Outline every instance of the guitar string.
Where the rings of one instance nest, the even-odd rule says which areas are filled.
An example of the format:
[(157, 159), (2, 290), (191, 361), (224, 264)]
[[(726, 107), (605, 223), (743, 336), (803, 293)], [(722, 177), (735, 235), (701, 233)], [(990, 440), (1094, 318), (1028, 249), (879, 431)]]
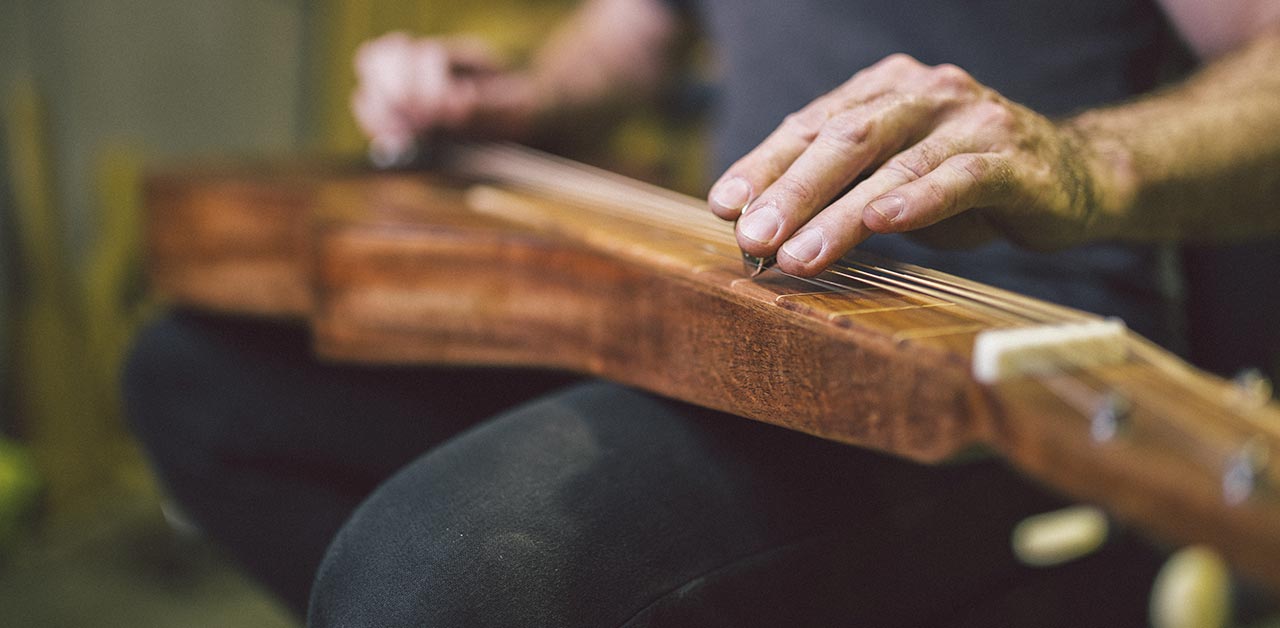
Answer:
[[(632, 192), (622, 195), (610, 189), (597, 186), (582, 186), (584, 190), (595, 188), (600, 191), (590, 195), (606, 202), (606, 211), (615, 207), (624, 210), (609, 213), (666, 229), (678, 227), (680, 232), (700, 236), (725, 245), (724, 240), (732, 238), (732, 225), (703, 210), (697, 201), (659, 187), (635, 181), (616, 174), (553, 156), (538, 161), (539, 154), (527, 148), (511, 146), (505, 156), (512, 157), (523, 156), (530, 161), (526, 165), (537, 167), (540, 161), (549, 161), (573, 174), (588, 175), (597, 180), (604, 179), (632, 188)], [(965, 285), (960, 278), (939, 273), (925, 273), (929, 269), (883, 260), (873, 270), (895, 274), (904, 280), (906, 275), (921, 284), (950, 290), (995, 306), (997, 301), (1006, 304), (999, 309), (1010, 309), (1029, 314), (1028, 317), (1044, 323), (1091, 319), (1088, 315), (1009, 292), (998, 291), (974, 282)], [(660, 220), (653, 219), (645, 220), (644, 215), (629, 208), (639, 204), (656, 211)], [(697, 218), (705, 217), (706, 224), (691, 224), (690, 216)], [(666, 203), (655, 203), (652, 199), (656, 196)], [(553, 192), (564, 191), (560, 188), (547, 190)], [(873, 268), (870, 264), (863, 263), (864, 268)], [(1030, 315), (1033, 310), (1043, 315)], [(884, 261), (897, 267), (891, 269)], [(638, 199), (634, 191), (642, 192)], [(737, 244), (728, 244), (735, 249)], [(834, 267), (840, 269), (838, 262)]]
[[(665, 233), (700, 239), (712, 245), (710, 253), (721, 259), (740, 260), (736, 245), (732, 243), (732, 225), (716, 219), (715, 223), (703, 226), (691, 226), (685, 219), (693, 214), (688, 203), (682, 202), (676, 209), (644, 202), (643, 195), (628, 194), (624, 195), (589, 191), (589, 187), (579, 180), (572, 192), (566, 192), (559, 186), (544, 185), (542, 176), (527, 178), (528, 172), (513, 176), (512, 172), (503, 172), (508, 182), (512, 180), (540, 195), (571, 196), (576, 205), (582, 203), (589, 204), (592, 212), (656, 228)], [(821, 293), (855, 293), (866, 292), (858, 287), (820, 276), (808, 278), (788, 275), (775, 267), (770, 267), (764, 273), (790, 278), (820, 289)], [(918, 296), (910, 292), (869, 279), (856, 281), (860, 284), (868, 285), (908, 297)], [(906, 308), (913, 305), (910, 301), (894, 297), (894, 301)], [(637, 205), (653, 210), (645, 214), (635, 211)], [(564, 185), (565, 177), (558, 177), (560, 185)]]
[[(470, 170), (489, 175), (500, 174), (503, 179), (544, 194), (560, 197), (567, 195), (564, 185), (567, 179), (578, 179), (569, 195), (589, 204), (592, 211), (660, 229), (665, 232), (698, 238), (712, 245), (716, 256), (726, 259), (740, 260), (731, 225), (705, 212), (693, 212), (688, 198), (607, 172), (565, 161), (549, 169), (546, 162), (563, 161), (558, 158), (543, 160), (537, 155), (524, 155), (531, 150), (520, 147), (509, 151), (491, 148), (483, 152), (488, 160), (502, 159), (503, 163), (468, 164)], [(855, 287), (841, 285), (839, 281), (792, 277), (828, 292), (842, 292), (857, 291)], [(618, 192), (615, 187), (600, 187), (601, 178), (620, 183), (630, 190), (626, 193)], [(705, 215), (704, 224), (692, 224), (690, 217), (700, 218)], [(779, 268), (771, 268), (767, 272), (784, 275)], [(636, 212), (637, 206), (650, 211)], [(655, 190), (661, 191), (662, 195), (650, 194)], [(585, 175), (591, 175), (588, 181), (581, 180)]]
[[(515, 182), (553, 198), (565, 196), (566, 180), (577, 180), (572, 187), (581, 202), (588, 202), (594, 211), (712, 243), (712, 248), (736, 249), (731, 224), (716, 218), (688, 197), (603, 170), (512, 145), (477, 151), (506, 163), (497, 171), (480, 167), (482, 172)], [(847, 259), (832, 266), (822, 275), (833, 274), (841, 280), (794, 277), (773, 266), (767, 271), (796, 279), (831, 292), (851, 292), (859, 290), (847, 282), (871, 285), (912, 299), (923, 295), (947, 301), (968, 303), (968, 307), (986, 312), (987, 323), (1004, 325), (1045, 324), (1098, 320), (1096, 316), (915, 266), (886, 260), (875, 263)], [(1067, 371), (1050, 361), (1050, 371), (1037, 378), (1053, 394), (1086, 417), (1091, 416), (1115, 387), (1102, 381), (1091, 385), (1078, 378), (1070, 380), (1084, 386), (1088, 401), (1081, 400), (1080, 386), (1069, 392), (1051, 384)], [(1134, 358), (1164, 370), (1178, 363), (1165, 355), (1147, 350), (1129, 352)], [(1123, 339), (1129, 347), (1135, 345), (1133, 336), (1127, 333)], [(734, 253), (717, 251), (723, 257), (738, 259)], [(647, 214), (636, 211), (637, 207), (649, 210)]]
[[(573, 189), (599, 202), (595, 208), (617, 217), (694, 237), (732, 249), (732, 226), (701, 209), (700, 204), (688, 197), (603, 170), (515, 145), (488, 146), (480, 150), (492, 159), (505, 159), (509, 167), (504, 174), (550, 195), (564, 195), (564, 178), (578, 178), (580, 184)], [(923, 295), (963, 302), (988, 313), (991, 324), (1030, 322), (1044, 324), (1098, 320), (1095, 316), (916, 266), (892, 262), (871, 264), (855, 260), (835, 264), (828, 272), (844, 279), (855, 279), (888, 290), (909, 298)], [(849, 291), (852, 287), (837, 281), (822, 283), (829, 291)], [(617, 190), (617, 186), (600, 186), (601, 180), (630, 189), (625, 195)], [(887, 274), (894, 275), (893, 286), (887, 286), (883, 278)], [(691, 224), (691, 217), (705, 217), (703, 224)], [(634, 207), (641, 204), (649, 213), (637, 212)], [(722, 252), (725, 257), (736, 258), (732, 253)], [(813, 284), (812, 279), (795, 278)]]
[[(695, 237), (732, 249), (732, 225), (712, 216), (687, 197), (602, 170), (513, 145), (477, 150), (487, 155), (489, 164), (479, 170), (494, 174), (493, 161), (504, 160), (508, 167), (500, 169), (506, 177), (555, 196), (564, 195), (566, 178), (579, 180), (572, 190), (597, 202), (592, 206), (616, 217)], [(1048, 324), (1092, 319), (1089, 315), (1011, 293), (999, 292), (972, 282), (966, 285), (957, 278), (937, 273), (923, 274), (920, 268), (903, 265), (900, 270), (855, 261), (833, 265), (826, 274), (875, 286), (905, 298), (904, 306), (923, 295), (949, 302), (965, 305), (975, 320), (1002, 327), (1030, 324)], [(814, 282), (813, 278), (796, 278), (811, 284), (820, 283), (826, 290), (844, 292), (856, 289), (839, 280)], [(690, 216), (706, 216), (712, 222), (699, 225), (691, 223)], [(630, 189), (625, 195), (615, 186), (601, 185), (602, 180)], [(651, 211), (645, 213), (635, 211), (638, 204)], [(726, 257), (737, 258), (732, 253), (721, 253)]]
[[(667, 231), (698, 238), (717, 246), (734, 249), (732, 225), (715, 217), (701, 207), (701, 203), (686, 196), (600, 169), (517, 145), (468, 145), (466, 152), (485, 157), (483, 165), (471, 160), (472, 170), (481, 175), (497, 176), (553, 197), (564, 197), (567, 186), (579, 200), (590, 203), (592, 210)], [(1005, 314), (1010, 312), (1034, 324), (1050, 324), (1097, 319), (1090, 315), (927, 269), (900, 264), (899, 279), (911, 279), (916, 285), (897, 284), (898, 290), (861, 272), (861, 281), (908, 298), (946, 293), (946, 298), (977, 305), (985, 312), (1000, 312), (998, 316), (989, 316), (988, 323), (1008, 325), (1012, 320)], [(840, 281), (818, 281), (796, 277), (800, 280), (833, 292), (846, 292), (853, 288)], [(837, 263), (827, 272), (848, 281), (851, 263)], [(886, 272), (885, 266), (863, 264), (863, 268)], [(725, 251), (720, 255), (737, 260), (737, 254)], [(566, 180), (576, 180), (576, 185), (566, 186)], [(769, 271), (786, 275), (774, 266)], [(649, 212), (636, 211), (637, 205)]]
[[(867, 271), (875, 268), (864, 263), (863, 268), (848, 267), (831, 269), (826, 273), (841, 279), (835, 281), (818, 278), (799, 278), (833, 292), (857, 290), (847, 283), (867, 284), (904, 297), (904, 307), (920, 306), (907, 300), (925, 295), (945, 302), (966, 305), (971, 319), (989, 326), (1004, 327), (1054, 322), (1054, 313), (1046, 314), (995, 299), (984, 299), (980, 291), (967, 287), (958, 287), (940, 274), (921, 279), (908, 267), (894, 277)], [(515, 156), (515, 168), (504, 168), (507, 177), (544, 190), (550, 186), (545, 182), (555, 180), (553, 194), (562, 195), (565, 178), (579, 178), (575, 191), (602, 202), (606, 213), (618, 215), (632, 221), (648, 215), (638, 213), (634, 208), (639, 204), (655, 210), (659, 217), (641, 220), (669, 230), (676, 226), (681, 234), (690, 231), (687, 218), (691, 215), (707, 215), (699, 208), (692, 214), (690, 210), (698, 205), (681, 196), (674, 207), (665, 203), (654, 203), (650, 194), (636, 194), (636, 188), (649, 187), (621, 179), (631, 191), (624, 195), (607, 186), (599, 186), (599, 176), (591, 176), (589, 181), (581, 181), (582, 177), (595, 174), (590, 167), (578, 167), (567, 161), (568, 167), (546, 168), (547, 160), (536, 159), (520, 160)], [(732, 236), (732, 226), (713, 217), (714, 231), (710, 234), (699, 228), (699, 234), (732, 249), (737, 248), (732, 244), (725, 244)], [(977, 330), (973, 327), (961, 325), (942, 328), (941, 332), (971, 333)], [(513, 159), (511, 152), (490, 150), (489, 157), (508, 157), (508, 166)], [(911, 330), (897, 330), (894, 337), (912, 337)], [(927, 331), (916, 337), (943, 335), (938, 331)], [(670, 200), (671, 193), (664, 193), (664, 200)], [(606, 174), (610, 179), (618, 179), (618, 175)], [(493, 174), (492, 159), (487, 170)]]
[[(499, 169), (507, 177), (558, 196), (564, 195), (566, 178), (578, 180), (573, 187), (577, 196), (587, 196), (595, 208), (605, 208), (606, 212), (634, 222), (638, 220), (650, 225), (687, 234), (692, 232), (723, 246), (732, 239), (732, 226), (703, 211), (690, 212), (697, 202), (671, 192), (649, 193), (662, 189), (632, 181), (610, 173), (557, 158), (540, 159), (538, 155), (529, 155), (528, 149), (488, 149), (488, 165), (477, 170), (494, 172), (494, 161), (505, 158), (507, 167)], [(827, 272), (845, 281), (818, 281), (826, 290), (847, 292), (854, 288), (847, 285), (847, 280), (855, 280), (901, 296), (901, 309), (918, 309), (921, 305), (910, 300), (925, 295), (951, 303), (965, 305), (969, 318), (989, 326), (1004, 327), (1052, 322), (1054, 317), (1037, 315), (1001, 302), (982, 298), (980, 291), (969, 289), (957, 290), (952, 283), (942, 284), (936, 276), (927, 280), (932, 286), (921, 285), (914, 276), (902, 273), (896, 278), (849, 268), (845, 273), (835, 267)], [(953, 333), (972, 333), (985, 328), (962, 325), (930, 329), (921, 332), (913, 330), (896, 330), (895, 338), (938, 336)], [(614, 186), (600, 186), (601, 178), (632, 188), (624, 196)], [(707, 217), (712, 223), (704, 225), (690, 225), (690, 215)], [(634, 209), (640, 204), (651, 211), (643, 215)], [(815, 280), (800, 278), (812, 285)], [(666, 202), (653, 202), (655, 196)], [(737, 257), (725, 252), (726, 257)]]
[[(578, 178), (581, 185), (574, 186), (573, 196), (580, 195), (601, 202), (603, 213), (663, 229), (701, 238), (736, 251), (731, 223), (716, 218), (688, 198), (611, 173), (554, 157), (544, 160), (522, 147), (509, 150), (490, 148), (484, 152), (490, 158), (506, 158), (506, 164), (516, 168), (503, 168), (501, 174), (542, 191), (563, 195), (565, 178)], [(872, 285), (908, 298), (927, 296), (937, 299), (959, 301), (986, 314), (989, 323), (1002, 326), (1013, 324), (1061, 322), (1051, 315), (1045, 316), (1014, 303), (995, 298), (986, 298), (973, 288), (955, 285), (940, 277), (920, 278), (914, 269), (904, 269), (892, 277), (865, 271), (873, 266), (864, 264), (862, 269), (835, 264), (828, 272), (838, 277)], [(632, 188), (624, 195), (614, 188), (599, 186), (601, 178)], [(710, 222), (699, 224), (690, 222), (690, 216), (706, 216)], [(721, 252), (725, 258), (739, 259), (737, 253)], [(829, 288), (842, 282), (838, 280), (825, 285)], [(547, 169), (547, 162), (553, 163), (558, 167)], [(640, 205), (649, 212), (635, 211)], [(773, 272), (781, 273), (780, 269), (772, 267)]]

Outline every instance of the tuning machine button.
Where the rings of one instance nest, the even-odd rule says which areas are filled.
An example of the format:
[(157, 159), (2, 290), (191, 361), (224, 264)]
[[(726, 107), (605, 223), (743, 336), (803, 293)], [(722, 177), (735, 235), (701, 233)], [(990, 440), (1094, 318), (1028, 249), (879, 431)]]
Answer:
[(1235, 400), (1242, 405), (1249, 408), (1255, 408), (1263, 406), (1271, 400), (1274, 390), (1272, 381), (1261, 371), (1257, 369), (1251, 368), (1242, 371), (1235, 376), (1232, 381)]
[(1222, 478), (1223, 498), (1228, 505), (1235, 506), (1245, 502), (1257, 489), (1266, 471), (1270, 456), (1269, 446), (1261, 436), (1256, 436), (1250, 439), (1227, 460)]
[(1131, 419), (1133, 410), (1132, 404), (1126, 396), (1114, 390), (1107, 393), (1091, 418), (1090, 425), (1090, 434), (1094, 441), (1101, 443), (1111, 441), (1126, 429)]

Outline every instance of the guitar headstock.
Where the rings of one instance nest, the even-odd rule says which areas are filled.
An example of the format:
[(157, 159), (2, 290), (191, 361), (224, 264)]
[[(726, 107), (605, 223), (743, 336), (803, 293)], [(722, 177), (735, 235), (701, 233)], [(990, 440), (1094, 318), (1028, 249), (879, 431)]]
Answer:
[(1274, 587), (1280, 586), (1280, 436), (1280, 407), (1270, 399), (1269, 385), (1256, 376), (1229, 383), (1193, 369), (1144, 339), (1125, 333), (1121, 359), (1080, 369), (1065, 364), (1049, 372), (1009, 376), (988, 385), (996, 423), (994, 447), (1026, 472), (1080, 499), (1104, 506), (1113, 515), (1170, 542), (1211, 544), (1245, 573)]

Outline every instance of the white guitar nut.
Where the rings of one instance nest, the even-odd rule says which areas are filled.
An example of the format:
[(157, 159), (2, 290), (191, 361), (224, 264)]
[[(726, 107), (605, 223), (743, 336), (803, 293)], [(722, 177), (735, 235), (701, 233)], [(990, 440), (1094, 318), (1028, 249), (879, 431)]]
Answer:
[(1016, 328), (994, 329), (981, 332), (976, 336), (973, 352), (973, 376), (980, 382), (989, 384), (1008, 379), (1030, 375), (1043, 375), (1122, 362), (1129, 356), (1125, 337), (1128, 329), (1119, 318), (1084, 322)]

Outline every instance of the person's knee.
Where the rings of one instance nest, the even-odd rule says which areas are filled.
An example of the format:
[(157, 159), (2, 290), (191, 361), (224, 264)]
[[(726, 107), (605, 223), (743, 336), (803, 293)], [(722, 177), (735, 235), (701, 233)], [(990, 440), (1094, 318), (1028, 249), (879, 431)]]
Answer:
[(176, 440), (199, 440), (200, 431), (183, 424), (191, 415), (183, 408), (202, 403), (199, 379), (191, 376), (203, 368), (199, 363), (207, 358), (199, 346), (199, 336), (188, 321), (179, 316), (168, 315), (145, 324), (135, 337), (126, 359), (122, 382), (126, 418), (135, 434), (145, 445), (154, 458), (169, 459)]
[(245, 338), (244, 331), (222, 319), (175, 312), (146, 324), (135, 337), (126, 361), (121, 381), (126, 417), (135, 435), (142, 441), (152, 458), (160, 467), (197, 465), (234, 452), (243, 445), (253, 429), (251, 413), (242, 411), (246, 399), (242, 386), (257, 375), (243, 369), (239, 356), (251, 339)]
[(745, 485), (715, 479), (738, 475), (706, 432), (715, 421), (697, 419), (694, 410), (614, 386), (588, 383), (524, 406), (463, 435), (402, 469), (363, 503), (332, 543), (312, 589), (310, 617), (313, 626), (581, 626), (620, 625), (655, 599), (728, 560), (774, 543), (759, 533), (766, 528), (728, 514)]
[(545, 620), (563, 600), (553, 587), (558, 552), (535, 530), (519, 530), (506, 525), (519, 519), (538, 520), (538, 513), (517, 513), (496, 503), (469, 505), (473, 508), (463, 511), (457, 497), (431, 492), (429, 483), (399, 476), (384, 486), (354, 514), (331, 544), (312, 588), (308, 625), (317, 627), (468, 626), (478, 628), (508, 626), (577, 625), (562, 617), (566, 623)]
[(604, 564), (627, 564), (620, 539), (628, 536), (601, 524), (606, 512), (626, 517), (625, 503), (632, 497), (609, 481), (600, 464), (610, 455), (590, 419), (575, 412), (576, 403), (594, 388), (589, 386), (531, 405), (494, 420), (412, 463), (378, 488), (351, 517), (331, 545), (312, 589), (310, 621), (313, 626), (594, 626), (620, 623), (643, 592)]

